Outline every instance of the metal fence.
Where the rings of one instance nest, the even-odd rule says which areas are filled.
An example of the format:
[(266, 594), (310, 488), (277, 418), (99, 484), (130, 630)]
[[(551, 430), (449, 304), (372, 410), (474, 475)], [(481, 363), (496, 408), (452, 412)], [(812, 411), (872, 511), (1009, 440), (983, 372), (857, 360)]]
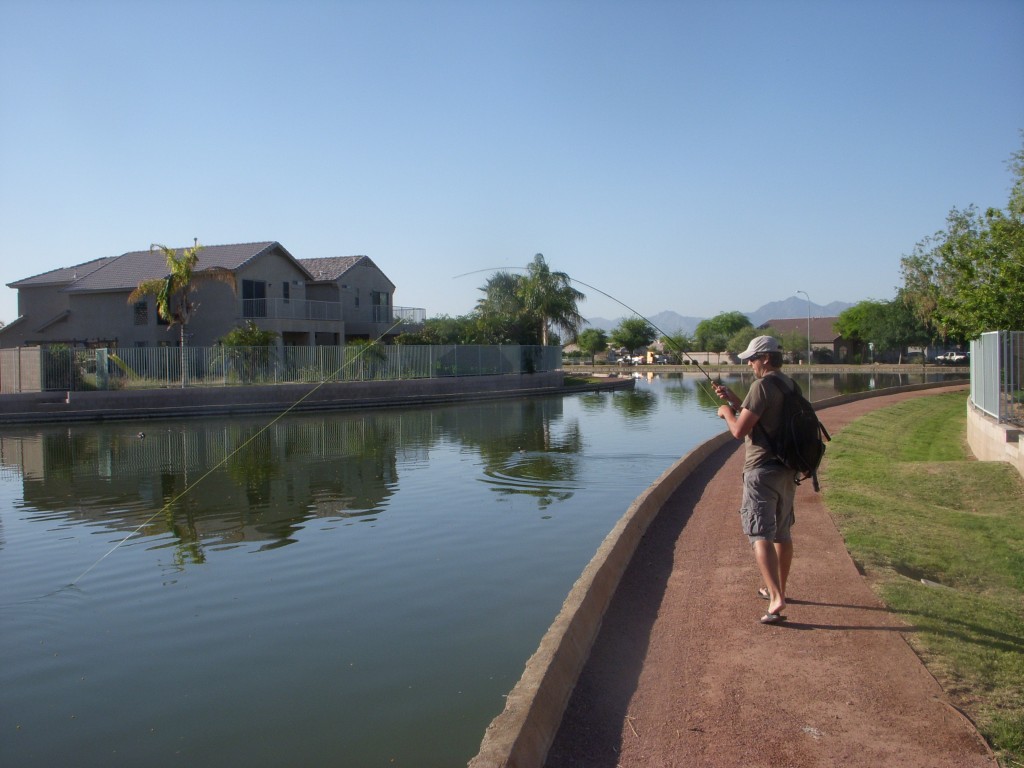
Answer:
[(1011, 423), (1024, 426), (1024, 331), (998, 331), (984, 334), (978, 339), (971, 342), (971, 399), (974, 405), (1002, 423)]
[(518, 374), (557, 370), (562, 367), (562, 350), (559, 346), (481, 345), (453, 345), (433, 346), (368, 344), (364, 345), (298, 347), (143, 347), (111, 349), (48, 348), (42, 351), (40, 365), (44, 390), (72, 391), (197, 386), (223, 386), (261, 384), (338, 382)]

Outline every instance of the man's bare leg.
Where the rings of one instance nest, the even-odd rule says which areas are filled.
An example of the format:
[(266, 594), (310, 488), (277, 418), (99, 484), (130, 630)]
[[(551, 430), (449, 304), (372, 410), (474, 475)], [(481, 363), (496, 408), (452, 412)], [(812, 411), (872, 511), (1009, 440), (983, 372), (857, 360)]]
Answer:
[(785, 599), (787, 582), (793, 558), (793, 542), (791, 541), (775, 542), (774, 548), (779, 565), (779, 584), (781, 593), (784, 601)]
[(780, 584), (780, 562), (773, 543), (763, 540), (758, 540), (753, 543), (755, 559), (770, 596), (769, 607), (769, 613), (780, 613), (785, 606), (784, 594)]

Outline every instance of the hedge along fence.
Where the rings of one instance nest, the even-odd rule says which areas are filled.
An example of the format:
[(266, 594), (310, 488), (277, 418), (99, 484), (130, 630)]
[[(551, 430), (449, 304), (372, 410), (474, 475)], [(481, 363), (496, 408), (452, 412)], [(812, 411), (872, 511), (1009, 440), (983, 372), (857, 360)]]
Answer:
[[(185, 347), (149, 347), (74, 349), (64, 346), (45, 347), (39, 352), (37, 386), (6, 389), (4, 391), (69, 391), (179, 387), (184, 386), (226, 386), (255, 384), (372, 381), (533, 373), (557, 370), (562, 368), (562, 350), (559, 346), (492, 345), (364, 345), (299, 347)], [(19, 367), (19, 378), (27, 379), (24, 362)]]

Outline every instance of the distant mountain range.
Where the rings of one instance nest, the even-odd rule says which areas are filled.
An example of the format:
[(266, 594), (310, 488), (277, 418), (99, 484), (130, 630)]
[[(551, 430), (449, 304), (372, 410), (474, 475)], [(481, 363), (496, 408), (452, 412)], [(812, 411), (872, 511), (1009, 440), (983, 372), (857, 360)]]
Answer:
[[(787, 299), (768, 303), (753, 311), (744, 313), (755, 327), (771, 319), (787, 319), (808, 317), (808, 302), (800, 297), (794, 296)], [(683, 316), (671, 310), (666, 310), (645, 318), (663, 332), (670, 334), (680, 331), (690, 334), (694, 333), (698, 324), (706, 318), (699, 317)], [(835, 302), (825, 305), (818, 305), (811, 302), (809, 308), (812, 317), (834, 317), (855, 304), (844, 302)], [(588, 326), (608, 331), (613, 330), (624, 318), (609, 319), (601, 317), (586, 318)]]

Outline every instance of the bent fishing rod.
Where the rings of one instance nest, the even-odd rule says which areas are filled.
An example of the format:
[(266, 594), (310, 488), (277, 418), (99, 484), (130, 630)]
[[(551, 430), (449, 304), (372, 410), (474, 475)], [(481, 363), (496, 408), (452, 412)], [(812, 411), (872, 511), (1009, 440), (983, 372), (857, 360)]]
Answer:
[[(660, 328), (648, 318), (616, 297), (596, 287), (576, 278), (568, 277), (570, 281), (594, 291), (612, 300), (646, 322), (650, 327), (660, 334), (676, 352), (687, 357), (708, 380), (712, 385), (721, 386), (721, 381), (715, 381), (693, 356), (679, 346), (670, 335)], [(476, 270), (454, 276), (455, 279), (475, 274), (513, 269), (525, 270), (525, 267), (495, 267)]]

